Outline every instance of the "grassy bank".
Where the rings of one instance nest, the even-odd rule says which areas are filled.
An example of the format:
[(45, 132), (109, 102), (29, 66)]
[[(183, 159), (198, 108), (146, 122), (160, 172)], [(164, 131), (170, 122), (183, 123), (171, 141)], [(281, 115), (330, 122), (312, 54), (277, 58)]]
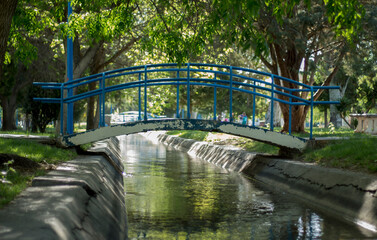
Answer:
[[(297, 160), (315, 163), (322, 166), (339, 168), (377, 174), (377, 137), (375, 137), (363, 134), (354, 134), (352, 130), (346, 129), (314, 129), (313, 135), (317, 137), (341, 137), (348, 138), (334, 142), (320, 149), (310, 150), (305, 150)], [(179, 137), (194, 139), (200, 141), (214, 142), (216, 144), (227, 144), (237, 146), (247, 151), (274, 154), (278, 154), (279, 148), (263, 143), (244, 138), (238, 137), (237, 138), (231, 137), (227, 140), (222, 137), (223, 140), (219, 141), (208, 139), (209, 133), (207, 132), (195, 131), (171, 131), (166, 134), (181, 136)], [(299, 137), (308, 137), (308, 134), (300, 134)]]
[(323, 148), (314, 150), (306, 150), (301, 157), (301, 160), (309, 162), (313, 162), (324, 166), (333, 167), (366, 172), (371, 173), (377, 174), (377, 137), (365, 137), (351, 137), (348, 139), (342, 140), (328, 145)]
[(7, 204), (25, 188), (30, 185), (32, 179), (36, 176), (44, 175), (48, 169), (53, 169), (54, 165), (75, 158), (76, 153), (72, 151), (41, 144), (29, 140), (19, 139), (8, 139), (0, 138), (0, 169), (1, 173), (0, 178), (0, 208)]
[(209, 132), (197, 131), (176, 130), (174, 131), (169, 131), (165, 134), (171, 135), (175, 135), (181, 137), (181, 138), (192, 139), (199, 141), (203, 141), (212, 142), (216, 144), (223, 145), (227, 144), (230, 145), (234, 145), (239, 147), (247, 151), (254, 152), (259, 152), (271, 154), (278, 154), (279, 148), (274, 146), (255, 141), (245, 138), (240, 137), (229, 139), (224, 138), (223, 136), (230, 136), (225, 134), (219, 133), (210, 133), (217, 135), (219, 138), (208, 138)]

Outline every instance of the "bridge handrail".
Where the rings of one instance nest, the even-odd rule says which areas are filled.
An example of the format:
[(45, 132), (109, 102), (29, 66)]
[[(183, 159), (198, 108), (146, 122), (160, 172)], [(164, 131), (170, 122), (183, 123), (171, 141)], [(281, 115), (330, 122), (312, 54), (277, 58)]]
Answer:
[[(188, 87), (192, 85), (228, 89), (230, 92), (230, 120), (232, 117), (232, 91), (238, 91), (253, 94), (255, 103), (255, 96), (261, 97), (286, 104), (290, 105), (289, 134), (291, 126), (291, 107), (297, 105), (311, 105), (311, 133), (312, 131), (312, 114), (314, 105), (323, 104), (335, 104), (340, 102), (334, 101), (313, 101), (314, 90), (323, 89), (340, 89), (336, 86), (312, 86), (287, 78), (273, 74), (252, 69), (215, 64), (187, 63), (180, 65), (173, 63), (163, 63), (129, 67), (109, 71), (80, 78), (69, 82), (61, 83), (33, 83), (45, 89), (60, 89), (61, 93), (61, 98), (35, 98), (36, 101), (55, 103), (61, 103), (61, 109), (63, 104), (71, 103), (94, 96), (100, 96), (100, 126), (104, 125), (105, 94), (114, 91), (132, 88), (139, 88), (139, 108), (141, 107), (140, 89), (144, 87), (144, 112), (146, 112), (146, 89), (151, 86), (176, 85), (178, 94), (179, 86), (184, 85)], [(70, 96), (64, 96), (64, 91), (73, 92), (72, 89), (95, 82), (99, 82), (99, 88)], [(136, 76), (140, 80), (106, 86), (106, 80), (129, 75)], [(176, 77), (169, 77), (159, 78), (149, 76), (148, 74), (161, 73), (176, 72)], [(300, 88), (290, 88), (274, 82), (274, 78), (297, 85)], [(295, 95), (296, 92), (309, 92), (307, 100)], [(190, 88), (188, 88), (187, 99), (188, 116), (189, 116)], [(208, 72), (212, 75), (204, 78), (195, 76), (197, 74), (207, 74)], [(255, 104), (253, 104), (253, 127), (255, 118)], [(214, 120), (216, 120), (216, 106), (214, 106)], [(261, 80), (250, 74), (255, 74), (261, 77)], [(257, 90), (269, 92), (271, 94), (264, 94), (264, 92), (257, 92)], [(187, 75), (180, 78), (180, 73), (184, 73)], [(270, 128), (273, 130), (272, 116)], [(230, 79), (223, 79), (224, 76)], [(253, 83), (246, 82), (241, 80), (249, 81)], [(177, 94), (177, 104), (179, 102)], [(139, 109), (139, 115), (142, 113)]]

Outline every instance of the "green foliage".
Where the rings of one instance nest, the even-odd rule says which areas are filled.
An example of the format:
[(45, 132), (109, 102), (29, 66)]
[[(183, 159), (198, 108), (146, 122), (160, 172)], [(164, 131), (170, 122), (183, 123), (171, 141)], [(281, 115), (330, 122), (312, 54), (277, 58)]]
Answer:
[[(33, 161), (40, 163), (44, 161), (50, 164), (55, 164), (75, 158), (76, 154), (75, 152), (41, 144), (29, 140), (17, 139), (8, 139), (0, 138), (0, 153), (13, 154), (30, 159)], [(31, 169), (15, 170), (12, 167), (13, 162), (11, 161), (4, 166), (0, 166), (3, 175), (2, 180), (0, 183), (0, 208), (7, 204), (29, 185), (31, 181), (34, 177), (44, 175), (46, 170), (40, 169)]]
[(260, 153), (272, 154), (274, 155), (278, 154), (279, 150), (279, 148), (268, 144), (253, 140), (242, 138), (240, 139), (239, 139), (237, 144), (236, 145), (247, 151), (251, 152)]
[(363, 16), (365, 12), (362, 4), (357, 0), (349, 0), (345, 1), (335, 0), (324, 0), (326, 7), (328, 17), (330, 22), (335, 26), (336, 26), (335, 31), (337, 35), (347, 38), (350, 41), (354, 39), (357, 35), (360, 29)]
[(5, 183), (3, 184), (9, 183), (11, 184), (12, 183), (9, 178), (9, 174), (13, 172), (14, 174), (15, 170), (14, 168), (8, 166), (14, 163), (14, 160), (10, 160), (10, 161), (3, 163), (4, 167), (5, 167), (4, 171), (1, 172), (1, 181), (0, 183)]
[(63, 161), (67, 161), (72, 159), (76, 157), (76, 153), (72, 151), (62, 149), (51, 146), (39, 144), (39, 143), (27, 140), (19, 139), (8, 139), (0, 138), (0, 153), (15, 154), (27, 158), (39, 163), (45, 161), (50, 164), (55, 164)]
[[(325, 128), (313, 127), (313, 136), (314, 138), (319, 137), (362, 137), (367, 135), (363, 133), (355, 133), (353, 129), (347, 128), (336, 128), (332, 125), (334, 124), (329, 124), (329, 128)], [(300, 137), (307, 138), (310, 136), (309, 132), (305, 133), (296, 133), (292, 135), (294, 135)]]
[[(244, 138), (237, 138), (231, 143), (247, 151), (261, 153), (276, 154), (279, 152), (279, 148), (271, 145), (256, 141)], [(170, 135), (177, 135), (182, 138), (191, 139), (199, 141), (206, 141), (206, 138), (208, 134), (208, 132), (200, 131), (189, 131), (176, 130), (172, 131), (169, 131), (165, 134)]]
[(57, 120), (59, 115), (60, 109), (57, 104), (48, 103), (44, 103), (33, 101), (33, 97), (56, 98), (60, 97), (58, 91), (51, 91), (45, 90), (41, 91), (35, 87), (30, 87), (28, 93), (28, 95), (25, 102), (24, 101), (23, 109), (26, 114), (31, 114), (32, 118), (32, 123), (36, 125), (41, 133), (44, 133), (48, 124), (53, 121)]
[[(48, 136), (52, 138), (54, 138), (55, 130), (56, 129), (51, 126), (47, 126), (46, 131), (45, 133), (39, 133), (41, 132), (35, 133), (33, 133), (33, 135), (42, 136)], [(31, 133), (29, 131), (25, 131), (21, 129), (16, 129), (18, 130), (10, 131), (0, 131), (0, 134), (9, 134), (24, 135), (29, 136)]]
[(45, 170), (38, 170), (33, 173), (21, 173), (20, 171), (16, 171), (10, 172), (7, 175), (7, 180), (11, 183), (0, 183), (0, 209), (6, 205), (11, 201), (27, 187), (30, 185), (31, 180), (35, 177), (40, 176), (45, 174)]
[(167, 134), (170, 135), (177, 135), (182, 138), (189, 139), (191, 139), (199, 141), (205, 141), (206, 138), (208, 134), (209, 133), (204, 131), (200, 131), (182, 130), (177, 130), (173, 131), (168, 131)]
[(355, 138), (345, 139), (341, 141), (338, 141), (325, 147), (321, 149), (311, 150), (306, 151), (303, 156), (303, 160), (311, 162), (315, 162), (321, 165), (332, 167), (343, 168), (354, 170), (358, 170), (365, 171), (372, 173), (377, 173), (377, 153), (376, 149), (377, 145), (377, 138), (373, 137)]

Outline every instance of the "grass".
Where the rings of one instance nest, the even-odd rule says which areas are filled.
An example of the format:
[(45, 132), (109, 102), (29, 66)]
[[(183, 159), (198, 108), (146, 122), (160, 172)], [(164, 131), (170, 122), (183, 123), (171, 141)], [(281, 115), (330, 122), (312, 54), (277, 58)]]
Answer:
[(33, 178), (39, 176), (45, 175), (46, 171), (42, 170), (37, 170), (37, 171), (30, 173), (25, 173), (18, 171), (12, 172), (11, 170), (7, 175), (7, 181), (9, 181), (9, 183), (0, 183), (0, 208), (4, 207), (6, 205), (11, 201), (27, 187), (29, 186)]
[[(271, 145), (256, 141), (251, 140), (246, 138), (237, 138), (231, 143), (247, 151), (254, 152), (266, 153), (273, 154), (277, 154), (279, 150), (279, 148)], [(208, 132), (202, 131), (177, 130), (172, 130), (174, 131), (169, 131), (165, 134), (170, 135), (176, 135), (182, 138), (191, 139), (199, 141), (205, 141), (207, 140)]]
[(177, 135), (182, 138), (189, 139), (191, 139), (199, 141), (205, 141), (206, 138), (208, 134), (208, 132), (200, 131), (181, 130), (175, 130), (173, 131), (168, 131), (167, 134), (170, 135)]
[(45, 133), (35, 132), (26, 131), (20, 128), (16, 129), (18, 130), (8, 131), (0, 131), (0, 134), (6, 134), (23, 135), (28, 135), (26, 136), (33, 135), (44, 136), (55, 137), (55, 128), (52, 126), (48, 126)]
[(249, 139), (243, 138), (241, 138), (236, 146), (238, 146), (247, 151), (251, 152), (264, 153), (277, 155), (279, 151), (279, 149), (278, 147), (267, 144), (261, 142), (255, 141)]
[[(334, 142), (320, 149), (306, 149), (303, 153), (297, 160), (316, 163), (323, 166), (339, 168), (377, 174), (377, 137), (373, 137), (362, 133), (354, 133), (352, 129), (335, 129), (313, 128), (313, 136), (318, 137), (344, 137), (345, 139)], [(271, 145), (244, 138), (238, 138), (230, 143), (251, 152), (256, 152), (274, 154), (278, 154), (279, 148)], [(166, 134), (182, 136), (196, 140), (205, 141), (206, 132), (196, 131), (171, 131)], [(301, 137), (309, 137), (309, 133), (302, 134), (294, 134)]]
[(352, 137), (349, 139), (335, 142), (324, 147), (324, 148), (312, 150), (306, 150), (302, 156), (302, 160), (309, 162), (314, 162), (320, 165), (331, 167), (341, 168), (360, 171), (372, 173), (377, 173), (377, 137)]
[[(355, 133), (353, 129), (345, 128), (337, 128), (339, 129), (331, 128), (320, 128), (317, 127), (313, 128), (313, 136), (314, 138), (319, 137), (358, 137), (368, 136), (366, 134), (362, 133)], [(305, 138), (309, 138), (310, 135), (309, 132), (305, 132), (307, 133), (296, 133), (292, 134), (292, 135)]]
[(76, 156), (75, 152), (47, 145), (45, 145), (35, 142), (23, 139), (8, 139), (0, 138), (0, 153), (14, 154), (23, 157), (28, 158), (38, 163), (45, 161), (50, 164), (54, 164), (72, 159)]
[[(58, 148), (23, 139), (8, 139), (0, 138), (0, 153), (5, 154), (12, 154), (27, 158), (34, 162), (41, 163), (56, 164), (73, 159), (77, 154), (72, 151)], [(10, 164), (8, 168), (4, 163), (0, 168), (1, 172), (0, 177), (0, 209), (12, 200), (23, 190), (30, 185), (32, 179), (37, 176), (43, 175), (47, 172), (42, 167), (36, 168), (26, 168), (22, 167), (18, 168), (12, 166), (17, 164)]]

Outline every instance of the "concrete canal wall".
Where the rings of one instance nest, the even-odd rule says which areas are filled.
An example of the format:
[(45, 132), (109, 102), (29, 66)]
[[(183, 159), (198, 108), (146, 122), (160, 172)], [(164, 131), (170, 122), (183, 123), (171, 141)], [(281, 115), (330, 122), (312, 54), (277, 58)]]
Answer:
[(373, 175), (317, 166), (312, 164), (269, 157), (265, 157), (230, 147), (217, 146), (203, 142), (197, 142), (193, 140), (184, 139), (155, 132), (143, 134), (150, 139), (155, 139), (168, 145), (213, 163), (226, 169), (243, 173), (248, 175), (270, 188), (274, 188), (280, 191), (285, 191), (296, 195), (310, 205), (314, 206), (339, 217), (344, 218), (372, 231), (377, 231), (377, 177)]
[(6, 207), (0, 210), (0, 239), (122, 239), (126, 239), (127, 231), (126, 210), (124, 202), (124, 192), (122, 171), (123, 167), (120, 160), (119, 142), (116, 137), (105, 141), (97, 142), (91, 151), (99, 154), (81, 155), (73, 160), (60, 165), (55, 170), (51, 171), (45, 176), (35, 178), (32, 183), (32, 187), (28, 188)]

